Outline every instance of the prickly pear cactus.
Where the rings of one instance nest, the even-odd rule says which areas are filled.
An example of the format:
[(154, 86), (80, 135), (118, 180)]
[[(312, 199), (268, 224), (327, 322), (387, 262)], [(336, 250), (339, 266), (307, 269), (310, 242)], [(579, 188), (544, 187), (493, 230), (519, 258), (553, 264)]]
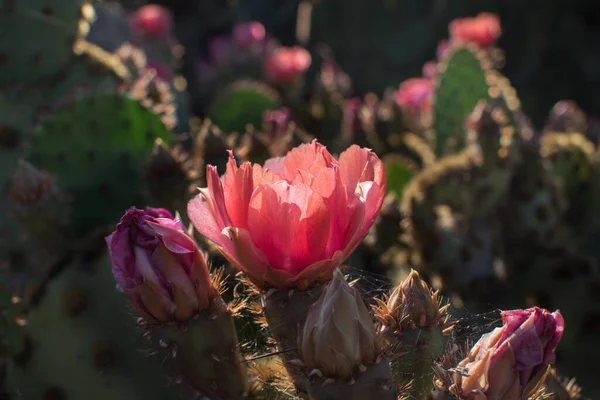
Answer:
[(438, 155), (455, 152), (463, 147), (465, 142), (465, 120), (481, 99), (489, 99), (487, 77), (491, 69), (491, 64), (485, 57), (484, 53), (470, 46), (457, 46), (450, 49), (444, 60), (439, 64), (436, 79), (433, 112), (433, 128), (435, 132), (435, 150)]
[[(104, 255), (99, 258), (89, 259), (77, 259), (67, 266), (63, 272), (48, 285), (39, 305), (30, 310), (23, 331), (31, 348), (27, 358), (9, 364), (7, 380), (8, 392), (12, 398), (58, 398), (98, 400), (143, 398), (148, 399), (178, 399), (178, 388), (161, 378), (162, 372), (159, 360), (145, 355), (141, 352), (142, 342), (123, 297), (116, 291), (109, 259)], [(61, 368), (49, 368), (52, 364)]]
[[(0, 87), (5, 87), (17, 84), (26, 85), (54, 76), (67, 66), (73, 56), (72, 47), (76, 40), (89, 29), (90, 5), (81, 0), (58, 0), (50, 1), (28, 0), (2, 2), (0, 9), (0, 25), (4, 31), (11, 34), (3, 34), (0, 39)], [(15, 40), (15, 38), (27, 38), (27, 40)]]
[(259, 82), (244, 82), (238, 82), (233, 84), (215, 99), (211, 106), (209, 113), (209, 119), (221, 129), (226, 132), (244, 132), (247, 124), (251, 124), (256, 127), (260, 127), (262, 123), (263, 112), (267, 110), (272, 110), (277, 108), (280, 100), (278, 94), (268, 86)]
[(132, 98), (115, 93), (91, 93), (78, 96), (61, 107), (41, 124), (27, 153), (28, 159), (35, 165), (57, 176), (59, 188), (73, 196), (73, 217), (78, 232), (85, 232), (105, 223), (112, 222), (115, 216), (131, 205), (143, 201), (145, 192), (141, 177), (147, 156), (158, 137), (166, 143), (171, 142), (170, 133), (157, 115)]

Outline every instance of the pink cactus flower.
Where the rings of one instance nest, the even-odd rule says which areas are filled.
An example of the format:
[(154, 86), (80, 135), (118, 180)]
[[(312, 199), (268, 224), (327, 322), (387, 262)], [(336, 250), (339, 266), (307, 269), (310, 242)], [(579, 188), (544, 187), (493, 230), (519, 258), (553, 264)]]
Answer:
[(431, 79), (421, 78), (411, 78), (401, 83), (395, 94), (395, 99), (398, 106), (413, 112), (430, 110), (433, 91), (433, 85)]
[(133, 34), (139, 38), (149, 40), (165, 40), (171, 37), (173, 26), (173, 20), (171, 12), (167, 9), (161, 6), (152, 4), (141, 7), (134, 12), (130, 19), (130, 27)]
[(238, 24), (233, 28), (232, 35), (234, 43), (241, 49), (249, 49), (255, 45), (260, 43), (265, 39), (266, 33), (265, 27), (259, 22), (253, 21)]
[(503, 326), (483, 335), (472, 349), (468, 357), (459, 364), (459, 368), (468, 370), (468, 375), (455, 375), (455, 383), (465, 399), (487, 399), (520, 400), (531, 388), (536, 386), (547, 367), (555, 361), (554, 352), (562, 336), (564, 329), (564, 320), (559, 311), (552, 313), (536, 307), (532, 309), (508, 311), (502, 313)]
[(263, 166), (246, 162), (238, 167), (231, 152), (225, 173), (220, 179), (215, 166), (207, 166), (207, 187), (188, 203), (188, 215), (199, 233), (215, 243), (226, 258), (249, 277), (256, 286), (264, 290), (271, 288), (306, 288), (312, 283), (330, 279), (334, 268), (340, 265), (358, 245), (377, 217), (385, 195), (386, 179), (383, 164), (376, 154), (367, 149), (353, 145), (341, 154), (338, 161), (322, 145), (314, 141), (294, 148), (283, 157), (267, 160)]
[(179, 219), (173, 217), (167, 210), (147, 207), (144, 211), (133, 207), (124, 214), (114, 232), (106, 240), (112, 262), (112, 273), (119, 287), (129, 299), (132, 306), (148, 323), (162, 323), (174, 321), (187, 321), (199, 311), (207, 309), (212, 299), (216, 296), (204, 258), (194, 241), (185, 231)]
[(449, 30), (451, 39), (463, 43), (473, 43), (484, 48), (492, 45), (501, 35), (502, 31), (499, 17), (495, 14), (489, 13), (481, 13), (473, 18), (463, 18), (453, 20), (449, 25)]
[(223, 66), (227, 65), (230, 61), (232, 54), (231, 47), (231, 40), (229, 36), (222, 35), (213, 38), (209, 40), (208, 45), (208, 52), (210, 60), (217, 66)]
[(301, 47), (280, 47), (267, 54), (265, 58), (263, 67), (267, 79), (274, 83), (282, 85), (287, 85), (296, 81), (304, 74), (311, 64), (312, 61), (310, 53), (305, 49)]

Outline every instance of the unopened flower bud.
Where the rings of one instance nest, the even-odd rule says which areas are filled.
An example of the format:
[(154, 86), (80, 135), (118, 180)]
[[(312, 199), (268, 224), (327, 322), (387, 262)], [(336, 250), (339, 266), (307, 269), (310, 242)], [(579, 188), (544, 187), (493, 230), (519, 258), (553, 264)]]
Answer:
[(327, 377), (346, 380), (351, 378), (355, 369), (362, 365), (368, 365), (373, 363), (377, 357), (376, 340), (376, 333), (372, 319), (357, 289), (349, 286), (338, 268), (332, 281), (316, 303), (310, 308), (300, 341), (300, 353), (305, 365), (310, 369), (318, 369)]
[(507, 311), (502, 313), (503, 326), (483, 335), (471, 350), (469, 356), (459, 363), (458, 369), (466, 373), (454, 375), (454, 390), (459, 392), (464, 399), (491, 399), (518, 400), (528, 395), (530, 390), (538, 384), (549, 366), (555, 359), (554, 352), (562, 336), (564, 329), (564, 321), (559, 311), (552, 313), (536, 307), (531, 309)]
[(438, 325), (445, 316), (444, 309), (440, 309), (440, 303), (438, 299), (438, 293), (431, 290), (424, 280), (422, 280), (417, 272), (413, 270), (405, 280), (393, 290), (385, 302), (379, 302), (377, 310), (377, 317), (383, 322), (384, 326), (392, 327), (396, 330), (402, 331), (408, 329), (432, 327)]
[(106, 238), (113, 266), (112, 271), (115, 279), (120, 288), (129, 299), (134, 309), (150, 323), (163, 323), (175, 321), (186, 322), (200, 311), (205, 310), (217, 293), (212, 284), (205, 260), (193, 239), (185, 232), (183, 224), (166, 210), (162, 209), (148, 208), (141, 210), (132, 207), (124, 215), (113, 233)]

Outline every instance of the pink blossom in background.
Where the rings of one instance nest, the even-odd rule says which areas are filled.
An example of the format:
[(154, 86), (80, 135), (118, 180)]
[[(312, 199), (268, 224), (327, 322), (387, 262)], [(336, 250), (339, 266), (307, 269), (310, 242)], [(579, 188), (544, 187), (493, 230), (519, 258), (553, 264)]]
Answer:
[(550, 364), (554, 363), (555, 357), (554, 352), (564, 332), (564, 320), (559, 311), (552, 313), (536, 307), (525, 310), (518, 310), (506, 311), (502, 313), (503, 326), (483, 335), (479, 341), (473, 347), (469, 356), (460, 363), (459, 367), (469, 371), (468, 376), (458, 376), (455, 380), (465, 398), (516, 400), (524, 398), (524, 391), (528, 384), (537, 382)]
[(335, 159), (323, 145), (315, 141), (295, 147), (284, 157), (267, 160), (262, 166), (245, 162), (239, 168), (231, 152), (225, 175), (219, 178), (216, 167), (208, 166), (206, 171), (207, 187), (188, 203), (188, 215), (199, 233), (215, 243), (223, 255), (262, 289), (286, 287), (305, 287), (315, 282), (330, 279), (333, 269), (341, 264), (357, 246), (374, 222), (382, 205), (386, 190), (386, 178), (383, 164), (376, 154), (366, 149), (353, 145)]
[(401, 83), (395, 94), (395, 100), (399, 107), (412, 111), (422, 111), (430, 109), (433, 91), (433, 85), (431, 79), (421, 78), (411, 78)]
[(266, 55), (263, 66), (266, 77), (271, 82), (282, 85), (286, 85), (292, 83), (302, 77), (311, 64), (312, 61), (310, 53), (305, 49), (301, 47), (279, 47)]
[(501, 36), (502, 30), (500, 20), (496, 14), (488, 13), (481, 13), (473, 18), (461, 18), (453, 20), (449, 25), (450, 36), (452, 40), (463, 43), (473, 43), (483, 47), (489, 47)]
[(260, 43), (264, 40), (266, 35), (266, 31), (263, 25), (259, 22), (251, 21), (237, 24), (233, 29), (232, 33), (232, 37), (235, 44), (241, 49), (249, 49), (255, 45)]
[(166, 40), (170, 38), (172, 34), (173, 24), (173, 18), (171, 12), (167, 9), (161, 6), (152, 4), (141, 7), (134, 12), (130, 19), (130, 28), (134, 36), (147, 40)]
[(133, 207), (124, 214), (114, 232), (106, 240), (112, 262), (112, 273), (119, 287), (129, 299), (134, 310), (149, 323), (161, 323), (173, 321), (186, 321), (199, 311), (208, 308), (210, 301), (217, 294), (213, 288), (205, 260), (193, 239), (186, 232), (180, 220), (172, 216), (167, 210), (147, 207), (144, 211)]

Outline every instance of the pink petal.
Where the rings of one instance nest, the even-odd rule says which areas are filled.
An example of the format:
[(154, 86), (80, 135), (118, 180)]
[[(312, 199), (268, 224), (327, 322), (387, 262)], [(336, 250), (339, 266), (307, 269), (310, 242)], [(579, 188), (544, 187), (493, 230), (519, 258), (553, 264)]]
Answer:
[(274, 157), (276, 158), (271, 158), (265, 161), (264, 165), (263, 163), (263, 168), (266, 170), (270, 170), (273, 174), (278, 175), (281, 177), (285, 176), (284, 175), (284, 164), (285, 158), (283, 157)]
[(337, 251), (344, 250), (349, 244), (359, 228), (363, 225), (364, 214), (365, 210), (364, 204), (358, 197), (353, 194), (349, 196), (342, 182), (339, 168), (335, 166), (331, 168), (322, 169), (317, 175), (311, 185), (311, 188), (323, 198), (326, 204), (330, 214), (330, 228), (328, 242), (325, 254), (327, 258), (332, 257)]
[(177, 223), (180, 221), (157, 219), (156, 222), (148, 221), (146, 222), (161, 239), (166, 248), (172, 253), (181, 254), (189, 254), (195, 252), (196, 245), (193, 239), (183, 231), (174, 228), (170, 226), (172, 223)]
[(335, 159), (331, 155), (324, 146), (314, 140), (309, 144), (303, 144), (293, 149), (285, 156), (284, 167), (284, 172), (285, 178), (289, 183), (293, 182), (299, 170), (303, 170), (307, 171), (313, 175), (316, 175), (320, 169), (330, 167), (336, 163)]
[(226, 209), (231, 221), (232, 226), (246, 228), (247, 224), (247, 212), (248, 206), (253, 190), (253, 170), (251, 164), (247, 162), (243, 164), (240, 168), (237, 168), (233, 155), (230, 152), (230, 158), (227, 164), (227, 170), (223, 178), (223, 184), (224, 188)]
[(225, 228), (223, 235), (229, 238), (232, 244), (233, 251), (229, 254), (224, 254), (226, 258), (240, 270), (247, 275), (260, 287), (263, 282), (263, 277), (266, 267), (266, 258), (258, 248), (253, 243), (249, 233), (246, 229), (232, 228)]
[(204, 189), (198, 195), (188, 202), (187, 213), (192, 223), (198, 232), (213, 242), (224, 246), (231, 245), (221, 233), (225, 227), (232, 225), (225, 209), (224, 195), (222, 186), (214, 167), (210, 166), (207, 169), (208, 190)]
[(250, 202), (249, 217), (249, 231), (255, 246), (263, 252), (272, 268), (286, 270), (296, 274), (311, 264), (321, 259), (327, 244), (327, 238), (329, 231), (329, 212), (322, 198), (307, 186), (301, 184), (292, 186), (282, 181), (277, 183), (259, 187), (254, 193)]
[(377, 179), (380, 183), (385, 176), (382, 162), (378, 159), (376, 155), (368, 149), (362, 148), (356, 145), (351, 145), (346, 151), (342, 152), (339, 158), (339, 163), (341, 172), (342, 180), (347, 187), (348, 192), (353, 192), (356, 188), (359, 182), (369, 181)]

